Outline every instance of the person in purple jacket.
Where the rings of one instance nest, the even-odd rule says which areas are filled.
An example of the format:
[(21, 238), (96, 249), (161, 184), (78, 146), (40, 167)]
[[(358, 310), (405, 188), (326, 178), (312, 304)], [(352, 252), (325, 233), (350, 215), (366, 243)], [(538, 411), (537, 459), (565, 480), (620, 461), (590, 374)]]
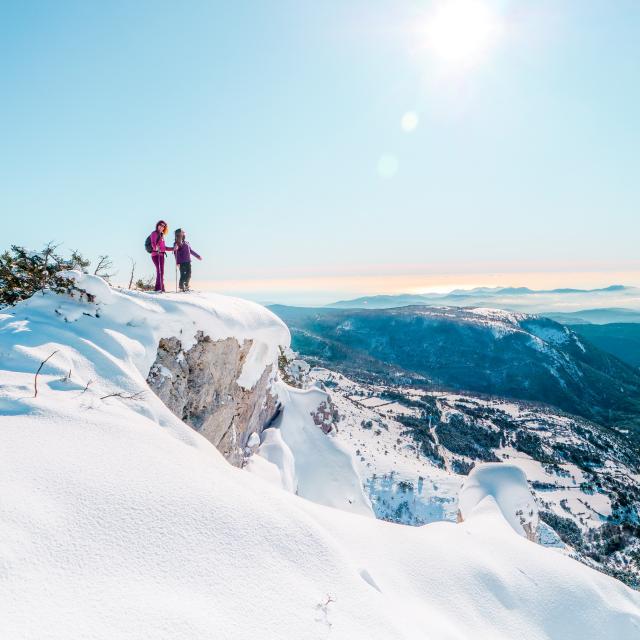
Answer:
[(191, 255), (195, 256), (198, 260), (202, 260), (201, 256), (191, 248), (190, 244), (186, 240), (186, 232), (180, 228), (175, 231), (175, 241), (173, 249), (176, 262), (179, 267), (180, 272), (179, 289), (184, 292), (189, 291), (189, 285), (191, 277)]
[(168, 231), (168, 224), (163, 220), (159, 220), (156, 224), (155, 231), (151, 232), (150, 239), (152, 252), (151, 253), (152, 260), (156, 269), (156, 273), (155, 292), (165, 292), (164, 279), (164, 271), (165, 255), (167, 251), (173, 251), (173, 248), (166, 246), (164, 237)]

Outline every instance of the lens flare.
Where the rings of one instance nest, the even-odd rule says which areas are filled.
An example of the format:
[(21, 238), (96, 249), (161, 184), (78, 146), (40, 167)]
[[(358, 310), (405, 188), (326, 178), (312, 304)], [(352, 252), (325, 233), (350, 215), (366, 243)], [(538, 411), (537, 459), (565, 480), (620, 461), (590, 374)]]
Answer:
[(410, 133), (415, 130), (419, 122), (419, 118), (416, 112), (410, 111), (404, 114), (401, 119), (401, 126), (404, 132)]

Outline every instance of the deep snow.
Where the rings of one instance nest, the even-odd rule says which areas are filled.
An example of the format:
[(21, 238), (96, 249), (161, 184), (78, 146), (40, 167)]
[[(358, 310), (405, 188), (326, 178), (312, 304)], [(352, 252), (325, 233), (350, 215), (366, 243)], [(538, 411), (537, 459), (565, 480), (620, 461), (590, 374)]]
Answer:
[[(188, 342), (199, 328), (213, 337), (253, 338), (257, 346), (244, 371), (242, 384), (249, 385), (288, 339), (286, 327), (258, 305), (217, 296), (156, 296), (113, 291), (108, 304), (93, 305), (51, 295), (37, 296), (0, 316), (0, 637), (4, 639), (225, 638), (416, 638), (567, 639), (637, 638), (640, 634), (640, 595), (616, 581), (518, 535), (507, 522), (491, 494), (476, 502), (463, 524), (443, 523), (408, 528), (310, 502), (229, 465), (211, 444), (177, 419), (144, 385), (160, 336), (177, 335)], [(40, 375), (38, 398), (33, 398), (33, 375), (41, 360), (57, 350)], [(103, 396), (142, 393), (132, 399)], [(316, 464), (321, 467), (323, 450), (318, 448)], [(294, 419), (282, 432), (296, 429)], [(299, 481), (308, 470), (295, 471)]]
[(538, 513), (533, 494), (529, 488), (526, 477), (522, 469), (515, 465), (503, 463), (485, 463), (474, 468), (466, 478), (462, 487), (459, 498), (459, 508), (461, 517), (465, 520), (472, 518), (476, 510), (486, 501), (492, 501), (513, 530), (520, 535), (532, 537), (537, 528), (538, 522)]

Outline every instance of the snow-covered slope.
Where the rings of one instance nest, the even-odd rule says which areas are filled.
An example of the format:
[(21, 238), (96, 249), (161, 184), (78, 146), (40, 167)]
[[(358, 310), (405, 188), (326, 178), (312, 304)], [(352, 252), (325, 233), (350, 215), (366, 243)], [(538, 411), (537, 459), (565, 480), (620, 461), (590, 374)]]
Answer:
[(474, 514), (487, 500), (492, 501), (499, 510), (501, 514), (515, 532), (530, 539), (535, 541), (538, 521), (538, 513), (533, 494), (528, 486), (526, 477), (523, 471), (517, 466), (503, 463), (488, 463), (473, 469), (464, 482), (459, 499), (460, 516), (464, 520), (472, 518)]
[[(112, 292), (109, 304), (94, 305), (48, 295), (35, 297), (0, 318), (0, 636), (3, 640), (93, 638), (195, 639), (202, 638), (490, 638), (567, 639), (636, 638), (640, 632), (640, 595), (616, 581), (515, 534), (491, 499), (483, 501), (462, 524), (444, 523), (411, 528), (311, 503), (228, 464), (210, 443), (179, 420), (144, 385), (160, 338), (171, 332), (187, 342), (197, 328), (215, 336), (249, 338), (259, 345), (248, 361), (243, 382), (247, 385), (274, 356), (278, 345), (287, 338), (285, 327), (258, 306), (222, 297), (161, 297)], [(34, 374), (42, 360), (55, 351), (38, 378), (38, 395), (34, 398)]]
[[(363, 490), (362, 481), (350, 452), (337, 440), (326, 435), (313, 419), (322, 403), (327, 403), (328, 394), (316, 388), (301, 390), (279, 384), (278, 395), (284, 406), (281, 418), (274, 426), (263, 433), (258, 455), (249, 459), (248, 469), (268, 478), (279, 477), (282, 487), (316, 503), (341, 509), (373, 518), (371, 505)], [(265, 470), (264, 462), (256, 458), (262, 458), (277, 466), (277, 471)]]
[[(155, 295), (113, 290), (100, 278), (76, 272), (66, 272), (75, 275), (79, 287), (89, 292), (94, 300), (64, 298), (48, 293), (35, 295), (8, 313), (1, 314), (4, 352), (3, 365), (7, 370), (34, 372), (38, 362), (58, 348), (58, 354), (47, 363), (47, 370), (64, 374), (71, 370), (72, 376), (99, 385), (107, 383), (107, 390), (111, 381), (143, 383), (155, 358), (160, 337), (179, 336), (185, 349), (193, 345), (198, 331), (204, 331), (212, 340), (234, 337), (239, 341), (253, 339), (253, 345), (246, 361), (238, 384), (250, 388), (258, 379), (266, 366), (276, 361), (279, 345), (287, 345), (290, 340), (288, 329), (278, 318), (260, 305), (231, 297), (209, 294), (205, 296)], [(139, 390), (143, 387), (131, 386), (127, 390)], [(19, 345), (13, 336), (20, 334)]]

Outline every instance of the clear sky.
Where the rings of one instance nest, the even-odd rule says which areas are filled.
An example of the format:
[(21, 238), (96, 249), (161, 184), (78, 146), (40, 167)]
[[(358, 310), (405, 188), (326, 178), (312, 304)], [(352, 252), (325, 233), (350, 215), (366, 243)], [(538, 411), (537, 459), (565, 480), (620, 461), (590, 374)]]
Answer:
[(131, 256), (142, 276), (152, 270), (143, 243), (158, 217), (185, 228), (193, 245), (206, 259), (194, 266), (195, 285), (271, 301), (320, 302), (359, 294), (430, 290), (476, 285), (585, 286), (640, 283), (640, 2), (636, 0), (447, 0), (443, 2), (383, 0), (124, 1), (4, 0), (0, 5), (0, 210), (5, 242), (37, 247), (50, 239), (89, 254), (110, 253), (124, 281)]

